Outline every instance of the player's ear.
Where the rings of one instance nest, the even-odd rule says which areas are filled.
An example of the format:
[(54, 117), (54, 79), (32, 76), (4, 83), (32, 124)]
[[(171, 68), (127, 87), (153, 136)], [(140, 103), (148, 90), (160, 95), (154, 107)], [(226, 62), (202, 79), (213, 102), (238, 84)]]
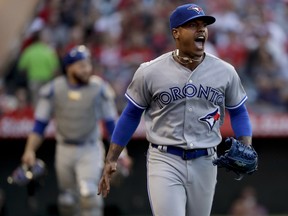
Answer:
[(174, 28), (173, 30), (172, 28), (172, 34), (174, 39), (177, 39), (179, 37), (179, 33), (178, 29)]

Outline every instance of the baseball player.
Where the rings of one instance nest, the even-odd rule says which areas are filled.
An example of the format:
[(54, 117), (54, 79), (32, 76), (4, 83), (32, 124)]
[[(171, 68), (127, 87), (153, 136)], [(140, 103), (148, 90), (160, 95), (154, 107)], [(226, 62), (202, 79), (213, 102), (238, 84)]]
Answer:
[(65, 74), (56, 78), (41, 88), (39, 100), (35, 112), (35, 124), (33, 130), (29, 136), (22, 159), (23, 164), (31, 166), (35, 163), (35, 152), (39, 147), (42, 142), (45, 129), (50, 119), (54, 119), (56, 126), (56, 171), (59, 189), (60, 190), (58, 202), (61, 215), (68, 216), (99, 216), (103, 215), (103, 201), (101, 197), (97, 195), (97, 184), (100, 179), (104, 163), (104, 150), (99, 126), (100, 120), (104, 120), (108, 133), (112, 134), (117, 113), (114, 101), (114, 93), (111, 87), (99, 77), (92, 75), (92, 66), (88, 49), (82, 45), (74, 48), (65, 55), (63, 62), (65, 69)]
[(142, 63), (135, 73), (133, 79), (126, 92), (128, 103), (121, 115), (113, 133), (102, 176), (98, 188), (98, 193), (106, 197), (110, 190), (110, 183), (112, 175), (115, 171), (117, 158), (129, 140), (139, 124), (142, 113), (145, 120), (146, 128), (146, 137), (150, 144), (147, 155), (147, 188), (153, 215), (162, 216), (206, 216), (210, 215), (216, 183), (217, 167), (212, 165), (212, 161), (217, 157), (216, 150), (217, 145), (221, 143), (220, 127), (224, 120), (225, 108), (230, 112), (232, 127), (237, 138), (247, 145), (251, 144), (252, 131), (248, 113), (244, 104), (247, 98), (238, 75), (233, 66), (210, 54), (205, 52), (205, 43), (208, 37), (207, 26), (216, 21), (214, 17), (205, 15), (204, 11), (196, 4), (185, 4), (176, 8), (170, 16), (170, 28), (177, 48), (149, 62)]

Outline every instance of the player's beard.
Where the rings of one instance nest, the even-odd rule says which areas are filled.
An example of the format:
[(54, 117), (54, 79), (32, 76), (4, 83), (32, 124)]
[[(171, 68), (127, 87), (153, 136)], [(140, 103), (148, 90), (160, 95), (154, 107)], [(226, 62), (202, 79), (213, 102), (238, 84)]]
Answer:
[(76, 82), (80, 85), (87, 85), (89, 81), (90, 76), (79, 75), (77, 74), (73, 74), (73, 77)]

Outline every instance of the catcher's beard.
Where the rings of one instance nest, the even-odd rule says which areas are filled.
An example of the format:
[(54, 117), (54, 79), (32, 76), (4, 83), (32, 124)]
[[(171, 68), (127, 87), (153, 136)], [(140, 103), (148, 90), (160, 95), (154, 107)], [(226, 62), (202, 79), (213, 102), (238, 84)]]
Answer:
[(203, 61), (202, 60), (203, 56), (201, 56), (201, 57), (197, 59), (193, 59), (188, 57), (183, 57), (179, 55), (179, 49), (177, 49), (172, 52), (173, 57), (177, 59), (180, 63), (185, 65), (186, 64), (190, 64), (196, 61), (197, 62)]
[(77, 74), (74, 74), (73, 77), (79, 85), (87, 85), (89, 81), (90, 76), (88, 79), (86, 79)]

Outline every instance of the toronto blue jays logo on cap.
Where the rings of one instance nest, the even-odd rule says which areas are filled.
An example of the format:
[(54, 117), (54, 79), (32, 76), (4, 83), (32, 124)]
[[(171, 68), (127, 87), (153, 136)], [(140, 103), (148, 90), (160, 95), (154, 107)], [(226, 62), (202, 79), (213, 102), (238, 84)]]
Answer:
[(178, 7), (171, 13), (170, 18), (170, 27), (171, 29), (176, 28), (180, 26), (189, 21), (196, 19), (202, 19), (208, 25), (209, 25), (215, 22), (216, 20), (214, 17), (205, 15), (205, 14), (202, 8), (197, 5), (193, 4), (186, 4)]
[(90, 52), (86, 46), (82, 45), (80, 45), (73, 48), (64, 56), (63, 61), (64, 66), (67, 66), (74, 63), (75, 62), (80, 60), (87, 59), (90, 57)]
[(216, 110), (212, 112), (207, 114), (204, 116), (199, 118), (199, 121), (203, 122), (207, 124), (209, 126), (210, 130), (212, 130), (216, 122), (220, 119), (220, 115), (219, 110), (217, 107)]
[(199, 14), (204, 11), (201, 9), (203, 8), (198, 7), (200, 6), (193, 5), (188, 8), (186, 9), (189, 10), (193, 10), (197, 13)]

